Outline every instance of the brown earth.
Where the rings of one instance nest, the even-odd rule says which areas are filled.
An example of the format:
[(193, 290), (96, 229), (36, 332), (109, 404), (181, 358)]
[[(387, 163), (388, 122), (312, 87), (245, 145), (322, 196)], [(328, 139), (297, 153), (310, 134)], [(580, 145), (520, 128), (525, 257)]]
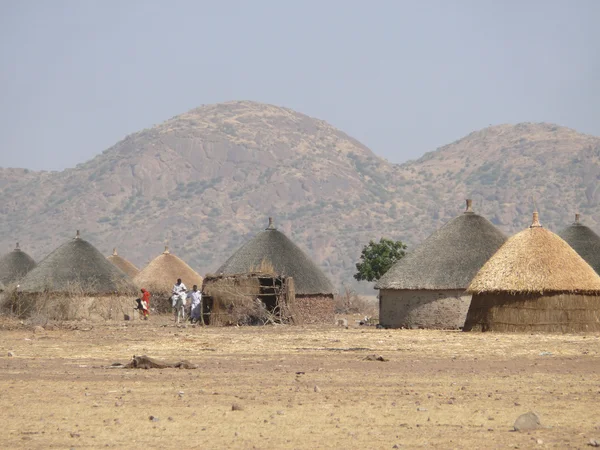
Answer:
[[(0, 407), (3, 416), (0, 448), (394, 448), (585, 448), (590, 439), (600, 437), (600, 420), (596, 412), (600, 394), (600, 341), (598, 336), (480, 334), (459, 332), (386, 330), (354, 326), (352, 319), (350, 329), (327, 327), (175, 328), (169, 318), (154, 316), (151, 321), (102, 324), (75, 323), (70, 329), (36, 330), (8, 321), (0, 331)], [(113, 362), (127, 363), (133, 355), (144, 354), (169, 361), (187, 360), (200, 365), (200, 369), (104, 369)], [(510, 432), (516, 417), (532, 409), (539, 413), (544, 429), (528, 432)], [(371, 354), (382, 355), (387, 362), (364, 360)]]

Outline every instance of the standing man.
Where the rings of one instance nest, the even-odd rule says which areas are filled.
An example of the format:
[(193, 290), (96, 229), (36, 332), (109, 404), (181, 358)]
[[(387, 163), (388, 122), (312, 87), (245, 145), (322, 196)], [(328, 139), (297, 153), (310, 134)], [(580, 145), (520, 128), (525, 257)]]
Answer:
[(204, 325), (204, 322), (202, 314), (202, 294), (198, 289), (197, 285), (194, 285), (192, 291), (188, 292), (188, 297), (191, 301), (191, 321), (192, 323), (201, 321), (202, 325)]

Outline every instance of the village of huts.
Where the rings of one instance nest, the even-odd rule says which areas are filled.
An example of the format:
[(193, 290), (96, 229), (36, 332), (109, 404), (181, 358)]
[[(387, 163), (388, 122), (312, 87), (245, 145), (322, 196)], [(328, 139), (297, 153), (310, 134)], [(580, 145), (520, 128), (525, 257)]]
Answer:
[(381, 325), (388, 328), (412, 328), (459, 329), (463, 327), (471, 298), (465, 291), (475, 274), (506, 240), (505, 236), (486, 219), (473, 211), (472, 201), (468, 198), (464, 213), (455, 218), (436, 231), (421, 244), (390, 268), (374, 287), (379, 290), (380, 313), (379, 320)]
[[(376, 283), (379, 307), (378, 328), (434, 329), (527, 332), (581, 332), (600, 331), (600, 236), (582, 223), (578, 213), (573, 223), (556, 235), (542, 226), (536, 212), (531, 227), (509, 238), (484, 217), (476, 213), (471, 200), (467, 200), (465, 210), (440, 228), (395, 263)], [(41, 312), (54, 319), (96, 318), (103, 319), (134, 318), (135, 299), (143, 287), (152, 293), (152, 312), (170, 314), (173, 284), (180, 277), (189, 291), (196, 284), (203, 295), (202, 310), (204, 323), (216, 326), (278, 323), (293, 325), (335, 324), (336, 290), (328, 277), (304, 251), (275, 226), (270, 217), (267, 227), (245, 243), (213, 272), (203, 277), (167, 248), (141, 270), (114, 249), (107, 258), (78, 233), (37, 263), (18, 245), (0, 258), (0, 292), (3, 310), (19, 316), (32, 316)]]
[[(331, 282), (323, 272), (308, 256), (282, 232), (277, 229), (272, 218), (269, 218), (268, 226), (240, 248), (217, 269), (217, 274), (207, 276), (204, 283), (204, 292), (207, 297), (207, 304), (211, 309), (211, 323), (230, 323), (240, 318), (231, 316), (240, 312), (234, 311), (236, 306), (241, 306), (242, 311), (247, 311), (245, 320), (250, 321), (269, 319), (269, 312), (272, 320), (299, 324), (334, 323), (334, 288)], [(253, 305), (254, 299), (259, 299), (263, 306)]]
[(78, 230), (74, 237), (56, 249), (43, 259), (20, 280), (18, 288), (8, 303), (13, 312), (18, 315), (28, 314), (33, 315), (41, 313), (52, 319), (74, 319), (85, 318), (114, 319), (123, 318), (125, 313), (130, 309), (132, 297), (136, 292), (136, 287), (128, 276), (108, 261), (93, 245), (82, 238)]
[(467, 331), (538, 332), (600, 332), (600, 277), (588, 263), (559, 236), (541, 226), (538, 213), (534, 211), (531, 226), (511, 237), (483, 266), (472, 281), (467, 290), (472, 296), (464, 328)]

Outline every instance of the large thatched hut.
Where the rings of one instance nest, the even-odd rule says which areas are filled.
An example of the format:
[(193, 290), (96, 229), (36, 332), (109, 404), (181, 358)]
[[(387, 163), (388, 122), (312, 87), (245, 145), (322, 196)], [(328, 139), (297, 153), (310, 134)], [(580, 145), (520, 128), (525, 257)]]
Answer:
[(600, 275), (600, 236), (591, 229), (580, 222), (580, 214), (576, 214), (574, 223), (560, 232), (559, 236), (563, 239)]
[(376, 283), (375, 288), (379, 289), (380, 319), (381, 326), (392, 328), (416, 328), (455, 329), (463, 327), (471, 297), (465, 291), (475, 274), (505, 241), (506, 237), (485, 218), (473, 212), (471, 200), (467, 200), (466, 212), (452, 220), (435, 232), (420, 245), (401, 259)]
[(333, 297), (334, 289), (332, 283), (319, 267), (295, 244), (284, 234), (276, 229), (273, 223), (273, 219), (269, 217), (269, 224), (267, 228), (258, 234), (239, 249), (216, 271), (218, 275), (245, 277), (249, 274), (259, 272), (268, 273), (277, 277), (293, 279), (295, 312), (295, 323), (334, 323), (334, 304)]
[(116, 247), (115, 249), (114, 247), (112, 255), (108, 256), (107, 258), (111, 263), (117, 267), (131, 278), (133, 278), (141, 271), (137, 267), (126, 259), (119, 255), (118, 255)]
[(0, 258), (0, 282), (6, 286), (10, 286), (18, 282), (31, 270), (36, 267), (36, 262), (25, 252), (21, 250), (19, 243), (17, 243), (15, 249)]
[(132, 297), (137, 290), (131, 279), (124, 273), (113, 265), (90, 243), (81, 238), (78, 230), (76, 237), (60, 246), (47, 256), (21, 280), (16, 301), (16, 308), (29, 308), (29, 313), (33, 314), (43, 312), (50, 318), (61, 319), (86, 318), (103, 318), (108, 319), (123, 318), (122, 313), (127, 313), (134, 302)]
[(535, 211), (532, 224), (529, 228), (511, 237), (481, 269), (474, 278), (467, 290), (473, 295), (464, 330), (523, 332), (563, 332), (600, 331), (600, 277), (585, 260), (557, 235), (542, 227)]
[(152, 296), (151, 305), (159, 311), (164, 312), (170, 311), (171, 305), (170, 298), (173, 286), (179, 277), (189, 290), (193, 285), (202, 286), (203, 278), (186, 263), (181, 259), (171, 253), (167, 245), (164, 252), (155, 258), (133, 278), (135, 283), (139, 288), (144, 288), (151, 292)]

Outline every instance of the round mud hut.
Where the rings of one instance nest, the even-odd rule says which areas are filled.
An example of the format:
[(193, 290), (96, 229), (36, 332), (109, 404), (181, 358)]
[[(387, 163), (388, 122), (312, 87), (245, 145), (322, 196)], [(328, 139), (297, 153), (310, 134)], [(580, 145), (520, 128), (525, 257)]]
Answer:
[(540, 225), (538, 213), (534, 212), (532, 226), (511, 237), (481, 269), (470, 284), (468, 291), (473, 295), (464, 330), (469, 331), (529, 332), (600, 332), (600, 277), (584, 259), (561, 238)]
[(591, 229), (580, 222), (580, 214), (576, 214), (574, 223), (560, 232), (559, 236), (567, 242), (599, 275), (600, 273), (600, 236)]
[(276, 229), (270, 217), (268, 227), (245, 244), (232, 255), (217, 271), (218, 276), (243, 277), (253, 273), (269, 273), (287, 279), (293, 280), (289, 285), (293, 286), (293, 292), (288, 297), (294, 315), (293, 322), (300, 324), (323, 323), (334, 324), (334, 288), (330, 280), (325, 274), (305, 253), (284, 234)]
[(13, 285), (15, 285), (31, 270), (36, 267), (36, 262), (25, 252), (20, 249), (19, 243), (17, 243), (15, 249), (7, 254), (0, 258), (0, 282), (8, 288)]
[(118, 254), (115, 247), (112, 254), (106, 258), (114, 265), (126, 274), (131, 278), (133, 278), (141, 271), (137, 267), (127, 260)]
[(113, 265), (90, 243), (81, 238), (78, 230), (76, 237), (57, 248), (44, 259), (22, 279), (14, 299), (21, 314), (25, 312), (23, 308), (28, 310), (27, 314), (44, 314), (47, 318), (52, 319), (120, 319), (132, 309), (134, 302), (132, 297), (137, 290), (131, 279), (124, 273)]
[(374, 288), (379, 289), (380, 325), (390, 328), (458, 329), (463, 327), (471, 298), (465, 291), (475, 274), (506, 240), (505, 236), (485, 218), (473, 212), (471, 200), (466, 200), (466, 211), (443, 226), (395, 264), (379, 279)]
[(174, 255), (170, 252), (168, 246), (165, 246), (164, 252), (155, 258), (143, 269), (134, 277), (134, 283), (140, 288), (147, 289), (151, 294), (151, 306), (160, 312), (169, 312), (171, 309), (171, 303), (170, 299), (173, 286), (180, 277), (188, 289), (192, 289), (192, 285), (202, 286), (203, 278), (186, 263), (181, 259)]

